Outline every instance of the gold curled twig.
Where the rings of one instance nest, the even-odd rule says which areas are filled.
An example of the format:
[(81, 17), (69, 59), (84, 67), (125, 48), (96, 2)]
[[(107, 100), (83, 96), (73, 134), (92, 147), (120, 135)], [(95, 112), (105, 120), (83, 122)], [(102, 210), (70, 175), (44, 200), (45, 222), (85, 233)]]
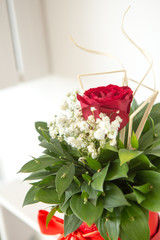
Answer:
[[(129, 6), (126, 10), (123, 16), (122, 21), (121, 29), (126, 38), (140, 51), (150, 65), (149, 66), (149, 67), (142, 79), (139, 83), (135, 91), (134, 92), (134, 96), (144, 80), (151, 70), (152, 70), (153, 74), (154, 82), (154, 89), (156, 89), (156, 82), (155, 75), (153, 69), (153, 60), (151, 56), (144, 50), (136, 44), (133, 40), (127, 33), (124, 28), (124, 21), (127, 14), (131, 6)], [(149, 56), (149, 57), (147, 56), (148, 54)], [(150, 56), (150, 60), (149, 58)]]
[(95, 50), (89, 49), (80, 45), (74, 40), (72, 36), (70, 36), (70, 40), (72, 41), (74, 45), (84, 51), (95, 54), (103, 56), (106, 56), (114, 60), (119, 63), (122, 69), (124, 70), (124, 67), (120, 60), (120, 59), (115, 56), (111, 54)]
[[(124, 23), (125, 17), (127, 13), (131, 6), (129, 6), (125, 12), (122, 19), (122, 24), (121, 28), (123, 33), (132, 44), (140, 51), (147, 61), (150, 64), (148, 69), (139, 83), (137, 81), (130, 79), (128, 79), (132, 81), (138, 83), (138, 85), (135, 90), (133, 96), (136, 94), (140, 86), (144, 86), (154, 92), (137, 110), (132, 113), (129, 119), (128, 137), (127, 144), (128, 148), (131, 148), (131, 139), (133, 123), (133, 118), (148, 104), (144, 114), (138, 127), (135, 134), (136, 134), (137, 139), (139, 139), (143, 130), (145, 124), (149, 115), (156, 98), (158, 94), (158, 92), (156, 89), (156, 84), (155, 75), (153, 69), (153, 61), (150, 55), (150, 60), (147, 53), (135, 43), (127, 33), (124, 28)], [(154, 89), (151, 88), (143, 84), (143, 82), (144, 80), (152, 69), (154, 81)]]

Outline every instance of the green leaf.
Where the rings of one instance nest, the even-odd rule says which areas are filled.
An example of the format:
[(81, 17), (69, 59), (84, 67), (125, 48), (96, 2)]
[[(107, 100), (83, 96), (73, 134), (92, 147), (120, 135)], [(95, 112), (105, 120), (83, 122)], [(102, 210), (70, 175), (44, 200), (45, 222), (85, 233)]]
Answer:
[(144, 194), (135, 189), (133, 189), (133, 190), (135, 194), (136, 199), (139, 204), (143, 202), (146, 198)]
[(144, 200), (141, 204), (143, 207), (151, 211), (159, 212), (160, 210), (160, 177), (160, 173), (152, 171), (147, 170), (143, 170), (143, 171), (138, 172), (136, 176), (135, 181), (139, 184), (144, 184), (149, 183), (150, 185), (150, 190), (149, 192), (145, 194), (146, 200)]
[(110, 161), (112, 159), (116, 159), (118, 155), (117, 153), (118, 151), (115, 147), (111, 146), (108, 144), (106, 144), (105, 147), (100, 150), (100, 155), (98, 160), (100, 161), (98, 162), (105, 162), (105, 163)]
[(29, 175), (29, 176), (24, 179), (24, 181), (29, 180), (34, 180), (41, 179), (45, 178), (45, 177), (50, 175), (53, 174), (52, 172), (44, 170), (41, 171), (35, 172), (34, 172)]
[(135, 186), (132, 188), (136, 189), (145, 194), (149, 192), (151, 188), (151, 184), (150, 183), (146, 183), (146, 184), (138, 186)]
[(69, 234), (75, 231), (79, 228), (82, 223), (82, 221), (73, 214), (72, 214), (68, 216), (66, 214), (64, 217), (64, 235), (65, 237)]
[(49, 176), (48, 176), (41, 181), (40, 182), (38, 185), (40, 188), (53, 187), (55, 187), (55, 175), (51, 175)]
[(137, 157), (138, 156), (143, 153), (142, 151), (132, 150), (124, 149), (120, 149), (119, 151), (120, 165), (122, 165), (127, 162), (128, 162), (133, 159)]
[(154, 106), (153, 106), (151, 111), (150, 114), (151, 118), (154, 120), (154, 124), (155, 124), (159, 123), (160, 115), (160, 103), (156, 103), (158, 104), (154, 104)]
[(130, 160), (129, 167), (130, 171), (132, 169), (134, 169), (134, 171), (144, 170), (151, 169), (155, 169), (155, 167), (150, 161), (147, 157), (146, 155), (142, 154), (140, 155), (136, 158), (131, 161)]
[(96, 190), (103, 191), (103, 185), (108, 171), (109, 165), (109, 164), (104, 168), (103, 167), (102, 171), (98, 172), (95, 173), (92, 178), (93, 180), (93, 182), (91, 184), (92, 188), (94, 188)]
[(139, 143), (135, 134), (134, 131), (133, 131), (131, 139), (131, 144), (132, 148), (137, 149), (139, 148)]
[(64, 192), (70, 185), (73, 180), (73, 179), (75, 172), (75, 168), (74, 164), (69, 164), (71, 165), (66, 165), (60, 168), (58, 172), (57, 173), (55, 181), (56, 185), (56, 189), (58, 194), (58, 197), (61, 198), (61, 197)]
[(35, 122), (35, 127), (37, 132), (43, 137), (43, 135), (41, 129), (44, 129), (45, 130), (47, 135), (49, 136), (49, 129), (46, 122)]
[[(139, 142), (139, 149), (144, 150), (145, 150), (155, 143), (160, 141), (160, 136), (155, 137), (153, 134), (153, 128), (151, 128), (151, 129), (141, 136)], [(159, 135), (160, 135), (160, 123), (157, 123), (155, 126), (155, 133)]]
[(100, 200), (98, 201), (96, 206), (95, 206), (88, 201), (84, 204), (84, 200), (82, 199), (80, 195), (73, 195), (70, 202), (70, 206), (73, 212), (77, 217), (83, 221), (84, 221), (90, 226), (100, 217), (103, 211), (103, 205), (101, 201)]
[[(121, 216), (121, 227), (128, 239), (133, 240), (138, 240), (136, 239), (145, 240), (149, 240), (150, 238), (149, 230), (148, 221), (145, 215), (142, 211), (136, 204), (133, 205), (129, 207), (128, 206), (123, 209)], [(123, 238), (123, 234), (121, 231), (121, 235), (122, 239), (126, 239), (125, 237)]]
[(58, 163), (62, 163), (65, 161), (61, 161), (61, 160), (50, 156), (44, 155), (38, 158), (35, 158), (35, 159), (28, 162), (21, 168), (19, 172), (27, 173), (31, 172), (35, 172), (46, 168), (49, 166), (52, 166), (54, 164), (60, 162)]
[(42, 141), (39, 145), (44, 148), (45, 148), (54, 153), (58, 155), (59, 156), (64, 156), (64, 153), (62, 147), (60, 143), (57, 139), (51, 139), (51, 142), (49, 142), (45, 140)]
[(106, 180), (113, 180), (121, 178), (127, 178), (128, 167), (127, 163), (124, 163), (121, 167), (120, 165), (120, 161), (121, 160), (117, 159), (113, 161), (111, 161), (108, 172), (106, 178)]
[(109, 240), (108, 236), (107, 235), (106, 219), (106, 218), (107, 217), (102, 217), (98, 219), (96, 223), (97, 229), (98, 227), (98, 231), (99, 231), (101, 236), (102, 236), (104, 240)]
[(143, 129), (143, 130), (142, 134), (147, 133), (145, 132), (149, 131), (150, 125), (149, 119), (147, 119), (147, 120)]
[(107, 230), (109, 237), (110, 240), (117, 240), (119, 236), (120, 228), (120, 210), (121, 209), (118, 208), (114, 209), (113, 213), (110, 213), (109, 217), (106, 222)]
[(146, 155), (153, 155), (159, 157), (160, 157), (160, 146), (158, 146), (158, 147), (153, 149), (146, 152)]
[(74, 182), (78, 185), (79, 188), (81, 185), (81, 183), (78, 178), (74, 176), (73, 178)]
[(129, 204), (126, 199), (123, 193), (119, 187), (114, 184), (110, 182), (110, 183), (108, 182), (105, 187), (105, 195), (103, 199), (103, 205), (105, 209), (118, 207), (121, 206), (129, 205)]
[(133, 98), (131, 105), (132, 112), (133, 112), (138, 108), (138, 104), (135, 98)]
[(35, 196), (39, 190), (39, 188), (34, 186), (32, 186), (27, 193), (24, 200), (23, 205), (24, 206), (31, 204), (37, 203), (38, 201), (39, 200), (35, 200)]
[(70, 209), (70, 205), (68, 200), (67, 203), (66, 201), (64, 205), (64, 203), (59, 204), (60, 211), (65, 214), (69, 214), (66, 212)]
[(92, 179), (90, 175), (86, 174), (82, 174), (83, 179), (87, 182), (90, 183), (91, 183)]
[(58, 208), (57, 205), (55, 208), (54, 206), (47, 216), (46, 221), (46, 228), (47, 228), (49, 223), (56, 212)]
[(77, 193), (79, 193), (81, 191), (80, 187), (76, 187), (78, 186), (73, 182), (72, 182), (68, 189), (65, 191), (65, 200), (64, 204), (74, 195)]
[(40, 189), (35, 196), (35, 198), (34, 199), (38, 201), (50, 204), (58, 204), (64, 202), (64, 194), (59, 200), (58, 195), (55, 188), (50, 188), (48, 189)]
[(95, 199), (97, 203), (98, 195), (99, 191), (98, 191), (94, 189), (89, 185), (87, 184), (89, 183), (85, 182), (82, 184), (81, 190), (82, 192), (85, 191), (87, 192), (89, 196), (88, 199)]
[(101, 164), (99, 163), (101, 162), (99, 162), (95, 159), (87, 157), (86, 160), (88, 164), (88, 166), (92, 169), (96, 171), (102, 168)]
[(125, 147), (123, 142), (119, 139), (117, 140), (118, 148), (119, 149), (124, 149)]

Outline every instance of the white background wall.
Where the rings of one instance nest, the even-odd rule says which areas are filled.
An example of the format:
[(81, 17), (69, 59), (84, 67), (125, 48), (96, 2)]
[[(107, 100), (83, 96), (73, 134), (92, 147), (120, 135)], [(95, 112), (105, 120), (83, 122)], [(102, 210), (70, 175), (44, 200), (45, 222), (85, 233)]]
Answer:
[[(108, 58), (87, 53), (82, 51), (75, 47), (69, 39), (71, 34), (77, 42), (82, 45), (89, 48), (110, 53), (117, 56), (124, 65), (127, 70), (129, 76), (139, 81), (142, 77), (148, 67), (146, 60), (138, 51), (123, 35), (121, 31), (121, 25), (122, 17), (130, 2), (132, 6), (126, 17), (125, 26), (129, 35), (143, 48), (151, 54), (154, 60), (154, 65), (157, 82), (157, 87), (160, 91), (160, 70), (159, 66), (160, 62), (160, 28), (159, 24), (160, 20), (160, 0), (140, 0), (136, 1), (122, 0), (47, 0), (39, 0), (42, 4), (46, 23), (45, 35), (50, 52), (50, 64), (55, 77), (51, 77), (20, 84), (0, 91), (0, 162), (3, 179), (9, 180), (16, 177), (16, 173), (23, 164), (30, 159), (29, 155), (37, 156), (42, 151), (38, 147), (38, 142), (36, 133), (34, 129), (34, 122), (39, 120), (46, 121), (54, 114), (58, 111), (60, 99), (64, 98), (64, 93), (80, 86), (76, 78), (77, 74), (83, 73), (107, 71), (120, 69), (120, 65), (112, 60)], [(146, 95), (144, 89), (139, 92), (138, 99), (140, 103)], [(146, 83), (153, 87), (152, 75), (150, 74)], [(26, 49), (26, 54), (29, 59), (29, 53)], [(26, 35), (25, 41), (31, 37)], [(160, 102), (160, 94), (156, 100)], [(16, 7), (20, 6), (16, 0)], [(119, 84), (119, 75), (116, 82)], [(21, 24), (21, 30), (25, 30)], [(17, 16), (20, 17), (20, 11)], [(28, 67), (30, 62), (28, 58)], [(30, 24), (31, 29), (33, 24)]]

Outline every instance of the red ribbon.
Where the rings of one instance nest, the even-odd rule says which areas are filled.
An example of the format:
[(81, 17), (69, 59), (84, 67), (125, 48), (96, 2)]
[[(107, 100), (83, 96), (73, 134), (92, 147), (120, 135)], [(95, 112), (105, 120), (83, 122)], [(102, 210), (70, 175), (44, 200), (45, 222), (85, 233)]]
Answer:
[[(64, 221), (61, 219), (55, 216), (53, 216), (46, 229), (46, 220), (48, 213), (48, 212), (44, 210), (40, 210), (38, 214), (38, 221), (40, 228), (40, 229), (43, 234), (52, 235), (61, 234), (58, 240), (73, 240), (71, 239), (78, 240), (104, 240), (99, 233), (97, 228), (94, 224), (90, 227), (88, 227), (86, 223), (84, 223), (74, 232), (64, 237)], [(160, 240), (160, 221), (158, 213), (153, 212), (149, 212), (149, 220), (150, 236), (150, 240)]]

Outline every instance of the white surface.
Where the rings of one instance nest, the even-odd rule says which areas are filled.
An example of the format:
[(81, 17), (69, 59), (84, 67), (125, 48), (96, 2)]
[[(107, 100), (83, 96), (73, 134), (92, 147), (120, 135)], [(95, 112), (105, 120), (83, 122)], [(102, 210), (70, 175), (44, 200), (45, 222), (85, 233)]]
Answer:
[[(43, 149), (38, 146), (39, 142), (37, 138), (38, 135), (34, 127), (34, 122), (39, 121), (47, 121), (52, 119), (52, 116), (58, 112), (60, 108), (61, 100), (64, 99), (66, 93), (75, 89), (79, 89), (79, 84), (77, 79), (69, 79), (56, 76), (48, 76), (48, 77), (37, 80), (30, 82), (20, 84), (0, 91), (0, 160), (0, 173), (1, 177), (5, 180), (10, 180), (17, 177), (16, 174), (25, 162), (31, 160), (31, 155), (36, 157), (40, 155)], [(23, 174), (22, 178), (26, 177)]]
[[(41, 209), (45, 209), (49, 206), (47, 204), (39, 203), (31, 205), (26, 206), (22, 208), (24, 197), (27, 192), (28, 188), (30, 187), (28, 183), (19, 181), (20, 180), (15, 181), (1, 184), (0, 187), (0, 207), (3, 208), (7, 209), (11, 214), (12, 212), (13, 224), (16, 229), (14, 229), (15, 232), (22, 232), (23, 234), (23, 224), (21, 229), (18, 223), (17, 218), (23, 222), (33, 230), (37, 233), (37, 238), (38, 239), (57, 239), (57, 237), (55, 236), (47, 236), (40, 234), (38, 236), (38, 233), (40, 233), (39, 227), (37, 221), (37, 215), (39, 210)], [(1, 218), (0, 220), (1, 220), (0, 224), (2, 228), (3, 226), (3, 232), (5, 229), (6, 233), (13, 230), (13, 229), (9, 229), (8, 224), (10, 219), (7, 219), (8, 215), (3, 223)], [(63, 218), (63, 215), (61, 214), (56, 213), (56, 216)], [(18, 217), (14, 220), (13, 216)], [(17, 239), (12, 239), (15, 240), (20, 240), (19, 238)], [(16, 223), (17, 220), (17, 225)], [(24, 228), (25, 230), (25, 225)]]
[[(69, 38), (71, 36), (81, 45), (87, 48), (93, 49), (111, 54), (119, 58), (127, 70), (128, 76), (139, 81), (144, 75), (148, 68), (148, 63), (142, 54), (126, 39), (121, 30), (122, 17), (130, 4), (131, 7), (125, 19), (125, 28), (127, 32), (135, 42), (152, 56), (154, 63), (154, 68), (157, 80), (157, 87), (160, 91), (160, 80), (159, 82), (160, 70), (159, 64), (160, 62), (160, 49), (159, 45), (160, 39), (160, 29), (159, 25), (160, 19), (160, 0), (140, 0), (136, 1), (130, 0), (100, 0), (66, 0), (47, 0), (43, 2), (46, 8), (46, 16), (48, 29), (49, 43), (52, 62), (52, 68), (55, 73), (71, 76), (78, 74), (93, 72), (101, 72), (113, 70), (121, 68), (119, 63), (109, 58), (85, 52), (75, 47)], [(152, 75), (149, 73), (147, 83), (151, 86), (153, 86)]]

